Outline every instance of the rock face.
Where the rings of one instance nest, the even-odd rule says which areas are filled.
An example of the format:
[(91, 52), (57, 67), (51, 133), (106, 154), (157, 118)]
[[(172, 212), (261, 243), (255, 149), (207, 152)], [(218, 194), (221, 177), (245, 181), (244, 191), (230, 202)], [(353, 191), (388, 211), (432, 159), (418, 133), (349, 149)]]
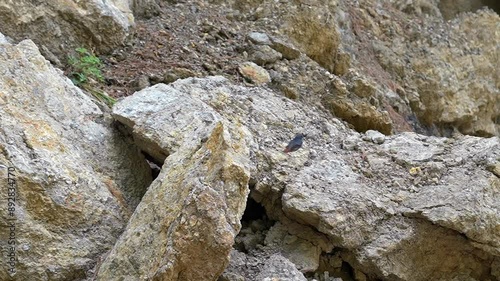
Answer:
[[(498, 24), (500, 18), (497, 14), (487, 11), (481, 11), (475, 14), (467, 14), (461, 15), (436, 33), (431, 23), (419, 31), (418, 37), (425, 36), (427, 40), (417, 38), (411, 39), (411, 48), (401, 41), (384, 44), (387, 48), (380, 45), (375, 47), (381, 63), (384, 68), (395, 71), (408, 87), (406, 89), (406, 97), (412, 110), (426, 126), (435, 125), (441, 129), (454, 128), (465, 134), (484, 136), (491, 136), (500, 134), (498, 119), (500, 108), (500, 75), (496, 58), (500, 54), (496, 44), (500, 39), (500, 32), (488, 32)], [(455, 46), (461, 46), (458, 50)]]
[(248, 147), (251, 137), (245, 127), (235, 120), (224, 119), (216, 110), (197, 98), (189, 95), (189, 91), (197, 90), (196, 85), (206, 86), (201, 82), (192, 87), (184, 82), (187, 89), (179, 89), (160, 84), (137, 93), (116, 104), (113, 112), (116, 118), (130, 127), (144, 150), (160, 161), (165, 160), (161, 173), (149, 189), (130, 220), (126, 230), (101, 267), (98, 276), (99, 280), (147, 279), (156, 280), (215, 280), (225, 268), (234, 239), (240, 228), (240, 220), (245, 208), (250, 172), (249, 151)]
[[(115, 122), (47, 63), (30, 40), (13, 47), (8, 37), (0, 36), (0, 163), (4, 179), (9, 166), (17, 172), (16, 247), (18, 258), (16, 279), (28, 280), (218, 280), (299, 280), (391, 280), (500, 281), (500, 118), (499, 15), (480, 6), (493, 4), (488, 0), (429, 0), (407, 1), (384, 0), (282, 1), (171, 1), (176, 5), (164, 5), (158, 0), (50, 2), (27, 1), (0, 3), (0, 26), (14, 40), (31, 36), (54, 63), (73, 47), (94, 47), (101, 52), (121, 44), (133, 19), (130, 11), (147, 18), (161, 11), (162, 17), (142, 22), (138, 32), (107, 66), (115, 68), (130, 63), (125, 79), (109, 79), (108, 83), (127, 84), (140, 92), (119, 102), (112, 111)], [(163, 169), (147, 191), (150, 172), (136, 145), (155, 164)], [(282, 149), (297, 132), (306, 135), (301, 149), (285, 154)], [(7, 205), (2, 204), (1, 237), (12, 236)], [(220, 76), (199, 79), (208, 74), (219, 73), (249, 87), (239, 86)], [(1, 262), (0, 280), (8, 279), (8, 264)], [(150, 27), (153, 39), (142, 35)]]
[(329, 237), (335, 246), (343, 249), (343, 258), (370, 277), (388, 280), (446, 280), (470, 278), (474, 280), (488, 280), (493, 259), (498, 256), (499, 244), (498, 228), (500, 216), (499, 178), (487, 170), (488, 162), (497, 162), (500, 145), (497, 137), (485, 140), (471, 137), (460, 139), (453, 143), (448, 143), (443, 139), (430, 138), (426, 139), (413, 134), (405, 134), (388, 139), (381, 147), (361, 143), (360, 147), (369, 157), (357, 164), (350, 162), (358, 157), (339, 157), (339, 152), (332, 154), (321, 152), (322, 157), (308, 167), (304, 167), (285, 187), (282, 199), (283, 210), (287, 217), (312, 226)]
[[(487, 1), (468, 0), (454, 1), (377, 1), (371, 0), (355, 1), (317, 1), (313, 0), (304, 5), (291, 5), (287, 2), (261, 1), (248, 8), (235, 0), (233, 5), (250, 16), (257, 17), (260, 21), (254, 24), (264, 30), (268, 28), (287, 37), (303, 52), (321, 67), (303, 61), (284, 62), (278, 61), (273, 68), (279, 70), (282, 84), (289, 84), (278, 89), (293, 88), (296, 92), (305, 93), (300, 99), (307, 102), (320, 101), (338, 117), (350, 123), (360, 132), (372, 129), (388, 134), (393, 132), (412, 131), (433, 135), (450, 136), (455, 130), (465, 134), (488, 137), (500, 134), (499, 116), (500, 104), (498, 53), (497, 43), (500, 39), (498, 31), (499, 16), (491, 10), (476, 10), (486, 5), (498, 11), (498, 4)], [(373, 91), (369, 95), (359, 96), (356, 90), (359, 81), (370, 81)], [(331, 86), (332, 78), (341, 80), (346, 86), (348, 93)]]
[[(0, 44), (0, 158), (2, 181), (7, 179), (7, 168), (12, 167), (17, 182), (15, 211), (12, 217), (7, 213), (7, 204), (0, 204), (3, 225), (9, 219), (15, 218), (15, 230), (1, 226), (0, 231), (2, 249), (7, 249), (7, 238), (15, 234), (16, 271), (15, 280), (81, 280), (93, 277), (92, 270), (101, 255), (110, 249), (124, 228), (127, 221), (151, 181), (151, 172), (144, 158), (138, 151), (130, 139), (111, 128), (111, 120), (86, 95), (46, 61), (32, 41), (26, 40), (16, 45)], [(0, 280), (9, 280), (8, 271), (11, 267), (3, 261), (0, 265)], [(2, 196), (2, 202), (7, 202), (6, 191)]]
[[(409, 133), (386, 137), (369, 131), (366, 136), (359, 135), (309, 105), (296, 103), (261, 88), (247, 88), (233, 85), (221, 76), (201, 79), (180, 80), (168, 86), (158, 85), (139, 92), (119, 103), (114, 110), (115, 118), (132, 128), (143, 149), (159, 160), (166, 159), (162, 173), (150, 189), (137, 209), (127, 229), (101, 268), (99, 276), (102, 280), (117, 278), (164, 278), (171, 280), (195, 278), (214, 280), (221, 270), (204, 259), (217, 252), (220, 264), (225, 264), (235, 234), (245, 194), (242, 182), (234, 184), (236, 180), (224, 172), (215, 172), (204, 166), (220, 148), (206, 154), (218, 131), (228, 130), (226, 143), (239, 142), (226, 152), (250, 164), (235, 164), (246, 179), (251, 175), (251, 197), (265, 207), (266, 217), (281, 222), (267, 230), (252, 224), (236, 242), (248, 253), (233, 253), (234, 258), (222, 278), (232, 280), (281, 277), (302, 280), (301, 275), (286, 266), (290, 262), (303, 273), (335, 276), (345, 264), (349, 265), (358, 280), (495, 280), (499, 253), (500, 196), (498, 188), (500, 181), (494, 171), (500, 163), (500, 144), (498, 138), (463, 137), (456, 139), (429, 137)], [(212, 217), (200, 219), (201, 214), (181, 205), (188, 206), (205, 204), (204, 200), (193, 200), (201, 177), (207, 185), (233, 190), (218, 181), (238, 188), (234, 198), (239, 201), (226, 209), (223, 224), (232, 225), (226, 235), (202, 235), (200, 230), (215, 229), (204, 224), (219, 225)], [(294, 132), (304, 132), (308, 135), (302, 148), (290, 154), (282, 154), (282, 150)], [(226, 206), (215, 189), (212, 204)], [(225, 237), (225, 242), (214, 243), (210, 238)], [(271, 260), (281, 261), (282, 266), (272, 267)], [(238, 154), (235, 148), (242, 148), (246, 153)], [(183, 262), (190, 259), (190, 267)], [(188, 217), (199, 223), (190, 223)]]
[(25, 38), (30, 38), (40, 47), (46, 56), (53, 54), (62, 62), (66, 62), (68, 52), (78, 47), (94, 49), (99, 52), (107, 52), (123, 43), (130, 27), (135, 22), (127, 0), (101, 1), (66, 1), (62, 0), (38, 1), (21, 0), (19, 1), (1, 1), (0, 6), (0, 31), (16, 40), (21, 40)]

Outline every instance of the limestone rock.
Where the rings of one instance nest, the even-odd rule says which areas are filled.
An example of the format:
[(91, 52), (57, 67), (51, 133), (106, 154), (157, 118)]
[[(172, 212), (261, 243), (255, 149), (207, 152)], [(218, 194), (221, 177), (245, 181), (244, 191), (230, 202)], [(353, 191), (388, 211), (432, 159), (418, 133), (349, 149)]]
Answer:
[(308, 9), (312, 6), (299, 11), (296, 10), (291, 13), (285, 21), (286, 23), (284, 33), (297, 42), (297, 44), (310, 58), (318, 63), (327, 70), (334, 73), (335, 69), (335, 60), (339, 48), (340, 40), (339, 30), (334, 21), (325, 21), (318, 18), (316, 13), (321, 14), (326, 13), (325, 17), (334, 17), (332, 13), (338, 1), (332, 1), (325, 4), (318, 5), (315, 9)]
[(374, 142), (372, 143), (381, 144), (385, 141), (385, 135), (384, 135), (377, 131), (371, 130), (367, 130), (365, 134), (365, 137), (363, 137), (364, 140), (368, 140)]
[(0, 44), (9, 44), (12, 42), (9, 42), (8, 38), (4, 35), (1, 33), (0, 34)]
[(252, 62), (245, 62), (241, 64), (240, 64), (238, 68), (239, 72), (247, 79), (253, 83), (257, 85), (261, 85), (270, 82), (271, 80), (269, 73), (263, 68)]
[(271, 47), (275, 50), (279, 52), (283, 55), (283, 57), (289, 60), (297, 59), (300, 55), (301, 54), (299, 50), (291, 44), (277, 38), (272, 38), (272, 43)]
[[(112, 273), (135, 277), (134, 264), (143, 265), (142, 260), (130, 259), (132, 249), (140, 249), (145, 241), (153, 241), (153, 251), (148, 245), (144, 259), (152, 259), (157, 269), (153, 273), (144, 267), (136, 267), (142, 276), (167, 276), (183, 263), (168, 251), (176, 253), (177, 237), (169, 238), (159, 230), (153, 231), (143, 218), (150, 222), (160, 208), (145, 206), (170, 205), (157, 201), (172, 182), (177, 170), (199, 171), (196, 175), (188, 173), (183, 179), (211, 178), (203, 168), (197, 168), (219, 123), (230, 140), (239, 140), (241, 144), (231, 146), (242, 149), (249, 164), (242, 165), (253, 179), (252, 198), (264, 206), (268, 217), (285, 225), (286, 232), (275, 229), (266, 235), (267, 245), (258, 246), (259, 240), (245, 245), (262, 249), (262, 254), (246, 255), (230, 265), (224, 276), (254, 278), (262, 273), (266, 259), (277, 253), (293, 263), (295, 268), (314, 270), (318, 252), (329, 253), (334, 249), (341, 251), (341, 258), (353, 267), (358, 278), (414, 280), (448, 280), (470, 278), (480, 281), (495, 272), (493, 262), (498, 255), (499, 243), (496, 227), (500, 221), (498, 178), (493, 172), (500, 152), (498, 138), (483, 139), (469, 136), (456, 139), (430, 137), (409, 133), (386, 137), (384, 143), (380, 145), (362, 141), (360, 136), (337, 120), (309, 105), (292, 101), (260, 87), (248, 88), (234, 85), (222, 77), (210, 77), (203, 79), (192, 78), (177, 81), (167, 86), (160, 84), (144, 90), (116, 104), (115, 115), (118, 120), (132, 128), (142, 148), (162, 161), (166, 159), (162, 173), (145, 196), (126, 232), (101, 269), (101, 279), (109, 277), (113, 268), (120, 267)], [(291, 156), (281, 151), (294, 133), (308, 130), (301, 150)], [(229, 249), (237, 229), (233, 227), (223, 248)], [(290, 247), (281, 243), (272, 243), (274, 237), (290, 237), (282, 241), (300, 247)], [(197, 270), (210, 279), (220, 272), (215, 270)], [(341, 149), (344, 139), (353, 142), (352, 149)], [(292, 223), (309, 230), (308, 234), (293, 230)], [(192, 254), (197, 244), (189, 248), (186, 240), (185, 253)], [(227, 252), (221, 250), (219, 262), (224, 264)], [(200, 224), (194, 224), (183, 233), (190, 233)], [(134, 238), (137, 232), (146, 233), (140, 240)], [(280, 271), (277, 265), (268, 272)], [(308, 259), (297, 258), (305, 252)], [(233, 133), (235, 128), (240, 128), (241, 134)], [(173, 241), (166, 246), (160, 241)], [(150, 237), (164, 237), (156, 240)]]
[(247, 36), (250, 41), (255, 44), (260, 45), (270, 45), (271, 43), (271, 41), (268, 35), (264, 33), (258, 32), (250, 32)]
[(359, 97), (364, 98), (374, 96), (376, 92), (376, 89), (374, 85), (368, 81), (359, 77), (357, 77), (353, 79), (353, 85), (352, 89), (355, 94)]
[(255, 280), (271, 281), (278, 280), (303, 281), (307, 280), (301, 272), (296, 269), (295, 265), (281, 255), (275, 254), (266, 260), (262, 270), (257, 276)]
[[(387, 278), (391, 275), (403, 280), (433, 280), (471, 277), (479, 281), (488, 275), (493, 258), (498, 255), (500, 238), (498, 233), (500, 197), (498, 187), (499, 179), (485, 168), (485, 159), (490, 155), (499, 156), (500, 146), (498, 138), (483, 139), (466, 136), (453, 144), (437, 138), (422, 138), (413, 134), (404, 134), (389, 138), (381, 147), (385, 152), (373, 153), (379, 149), (369, 145), (362, 147), (369, 169), (349, 165), (347, 158), (332, 157), (323, 152), (322, 157), (303, 169), (287, 184), (282, 198), (283, 210), (288, 218), (312, 225), (321, 232), (327, 234), (338, 247), (351, 250), (342, 257), (373, 278)], [(417, 167), (420, 172), (412, 173), (407, 167)], [(449, 151), (446, 158), (440, 158), (444, 150)], [(464, 270), (457, 270), (456, 264), (461, 264)], [(404, 150), (398, 144), (407, 144)], [(397, 182), (390, 181), (397, 178)]]
[(438, 6), (441, 13), (446, 20), (449, 20), (456, 16), (457, 14), (467, 12), (473, 12), (479, 9), (485, 5), (487, 1), (477, 0), (458, 0), (453, 1), (449, 0), (443, 0), (439, 2)]
[[(282, 255), (293, 263), (297, 269), (303, 272), (313, 272), (319, 267), (319, 258), (322, 249), (317, 245), (315, 245), (309, 241), (288, 233), (287, 228), (280, 223), (277, 223), (268, 231), (265, 242), (267, 247), (279, 248)], [(311, 240), (311, 236), (307, 238)]]
[(265, 45), (261, 46), (258, 46), (254, 47), (249, 57), (251, 61), (255, 62), (258, 65), (265, 66), (263, 65), (271, 64), (282, 58), (282, 54), (276, 51), (269, 46)]
[[(14, 168), (17, 182), (15, 214), (16, 222), (15, 229), (17, 262), (15, 280), (82, 280), (92, 278), (93, 268), (101, 255), (110, 249), (123, 230), (128, 219), (151, 181), (151, 172), (144, 158), (138, 151), (129, 138), (112, 129), (110, 118), (86, 95), (58, 70), (54, 68), (41, 56), (33, 41), (25, 40), (16, 45), (0, 44), (0, 148), (1, 178), (6, 181), (7, 166)], [(0, 265), (0, 280), (9, 280), (7, 265), (4, 261)], [(4, 223), (8, 217), (7, 204), (0, 204), (0, 211)], [(0, 237), (8, 237), (8, 228), (1, 227)], [(7, 247), (7, 239), (1, 239), (0, 243), (3, 250)], [(7, 202), (7, 192), (1, 194), (1, 202)]]
[(268, 281), (277, 280), (304, 281), (307, 280), (301, 272), (297, 270), (294, 264), (280, 254), (273, 254), (259, 257), (255, 257), (233, 250), (231, 253), (231, 263), (221, 277), (221, 280), (228, 280), (232, 281), (243, 280), (264, 280)]
[(353, 125), (356, 130), (362, 132), (369, 130), (376, 130), (388, 135), (392, 133), (392, 122), (387, 112), (381, 112), (374, 106), (367, 103), (367, 102), (358, 100), (352, 101), (344, 97), (332, 96), (325, 96), (323, 103), (335, 115)]
[(194, 89), (183, 83), (184, 89), (175, 88), (161, 84), (157, 84), (122, 100), (115, 105), (114, 114), (117, 119), (132, 129), (142, 149), (155, 157), (165, 159), (161, 173), (148, 190), (131, 218), (125, 231), (101, 267), (98, 276), (98, 280), (121, 280), (121, 278), (171, 280), (215, 280), (222, 272), (228, 262), (228, 256), (240, 227), (240, 220), (243, 213), (248, 192), (249, 170), (249, 151), (247, 146), (248, 136), (245, 128), (236, 122), (233, 123), (225, 119), (211, 107), (198, 98), (189, 95)]
[[(391, 40), (380, 38), (376, 46), (376, 58), (384, 70), (377, 71), (378, 80), (383, 81), (395, 89), (398, 84), (405, 85), (406, 93), (415, 93), (406, 97), (400, 89), (402, 104), (406, 103), (416, 115), (425, 127), (438, 127), (429, 133), (449, 136), (454, 129), (464, 134), (489, 137), (499, 134), (498, 115), (500, 104), (500, 75), (496, 63), (498, 55), (497, 43), (500, 39), (498, 32), (489, 32), (497, 29), (500, 17), (492, 11), (481, 10), (475, 13), (460, 14), (452, 21), (444, 23), (441, 18), (429, 18), (423, 26), (412, 22), (412, 18), (408, 19), (408, 28), (403, 29), (396, 24), (386, 23), (385, 31), (394, 33)], [(420, 3), (426, 3), (422, 10), (434, 15), (438, 7), (435, 1), (412, 1)], [(472, 3), (480, 1), (440, 1), (440, 5), (445, 5), (461, 9), (461, 3), (466, 2)], [(393, 74), (398, 83), (388, 80), (387, 75), (384, 71)]]
[(151, 18), (151, 17), (159, 15), (160, 11), (159, 1), (157, 0), (132, 0), (128, 2), (130, 3), (130, 8), (132, 11), (134, 16), (138, 18)]
[(13, 2), (5, 1), (0, 4), (0, 24), (2, 28), (2, 32), (16, 40), (21, 40), (25, 38), (30, 38), (40, 47), (44, 46), (62, 61), (66, 61), (68, 52), (78, 47), (94, 48), (99, 52), (108, 52), (122, 44), (129, 31), (130, 26), (134, 24), (134, 19), (127, 0), (104, 1), (90, 1), (80, 2), (59, 0), (49, 1), (37, 1), (21, 0)]

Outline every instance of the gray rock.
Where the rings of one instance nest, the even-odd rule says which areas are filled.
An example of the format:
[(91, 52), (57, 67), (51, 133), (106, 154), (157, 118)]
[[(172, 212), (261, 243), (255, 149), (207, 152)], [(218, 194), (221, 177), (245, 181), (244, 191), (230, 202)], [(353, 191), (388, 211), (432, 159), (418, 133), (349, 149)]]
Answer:
[(365, 132), (365, 136), (363, 138), (364, 140), (368, 140), (376, 144), (380, 144), (384, 143), (385, 139), (385, 135), (377, 131), (373, 130), (369, 130)]
[(44, 46), (48, 49), (62, 61), (66, 61), (68, 53), (78, 47), (94, 48), (99, 52), (108, 52), (122, 44), (128, 34), (129, 29), (134, 22), (134, 18), (130, 9), (128, 1), (121, 0), (113, 1), (100, 1), (94, 0), (82, 2), (69, 2), (62, 0), (54, 0), (48, 4), (42, 1), (35, 2), (28, 0), (20, 0), (13, 2), (3, 2), (2, 7), (2, 13), (0, 13), (0, 24), (2, 28), (2, 32), (15, 40), (32, 39), (38, 46)]
[(280, 254), (263, 254), (258, 256), (248, 255), (244, 253), (233, 250), (231, 253), (231, 262), (222, 275), (221, 280), (277, 280), (303, 281), (307, 280), (301, 272), (297, 270), (294, 264)]
[(269, 64), (271, 64), (277, 61), (282, 58), (282, 54), (272, 49), (270, 46), (265, 45), (263, 46), (256, 46), (252, 51), (249, 57), (251, 61), (252, 61), (259, 65), (263, 66)]
[[(198, 141), (209, 134), (217, 122), (243, 124), (245, 146), (252, 162), (250, 169), (256, 182), (252, 197), (266, 208), (267, 216), (286, 225), (287, 233), (282, 236), (275, 230), (270, 231), (263, 247), (247, 242), (248, 247), (260, 248), (261, 254), (250, 254), (238, 265), (231, 262), (229, 271), (254, 281), (263, 270), (265, 260), (277, 251), (293, 263), (295, 268), (314, 270), (318, 249), (313, 246), (303, 248), (299, 245), (319, 245), (319, 252), (329, 252), (335, 247), (344, 249), (342, 258), (354, 267), (358, 276), (375, 276), (383, 280), (393, 276), (402, 280), (448, 280), (477, 276), (492, 270), (492, 262), (498, 254), (498, 237), (494, 228), (500, 222), (498, 180), (493, 171), (500, 152), (498, 138), (483, 139), (466, 136), (456, 140), (423, 136), (413, 133), (406, 133), (385, 138), (385, 142), (380, 145), (359, 141), (359, 136), (340, 122), (332, 121), (329, 116), (306, 104), (298, 104), (262, 88), (247, 88), (234, 85), (222, 77), (179, 80), (168, 87), (158, 85), (136, 98), (161, 111), (170, 112), (170, 117), (152, 114), (155, 110), (135, 114), (133, 103), (115, 108), (135, 118), (120, 120), (151, 140), (143, 143), (157, 143), (149, 149), (161, 152), (170, 159), (187, 142), (191, 148), (198, 144), (202, 151), (206, 145)], [(302, 149), (291, 155), (281, 153), (291, 135), (305, 128), (308, 135)], [(341, 149), (340, 144), (349, 138), (356, 146), (351, 150)], [(274, 241), (273, 237), (290, 237), (292, 247)], [(154, 95), (154, 88), (169, 92), (168, 98)], [(169, 133), (158, 135), (143, 132), (162, 129)], [(309, 230), (308, 234), (301, 233), (293, 224)], [(316, 151), (312, 161), (310, 150)], [(140, 228), (139, 222), (133, 227)]]
[(267, 34), (259, 32), (249, 32), (247, 36), (250, 41), (255, 44), (260, 45), (270, 45), (271, 43), (270, 39)]
[(0, 34), (0, 44), (10, 44), (10, 43), (6, 36), (1, 33)]
[[(316, 160), (311, 166), (301, 169), (286, 185), (282, 200), (283, 210), (288, 218), (313, 226), (319, 231), (328, 235), (336, 245), (351, 251), (343, 257), (363, 272), (384, 272), (379, 278), (385, 278), (391, 274), (403, 280), (420, 280), (461, 278), (489, 270), (490, 262), (483, 263), (475, 258), (483, 255), (488, 262), (498, 254), (500, 238), (494, 228), (500, 223), (500, 197), (496, 186), (500, 180), (481, 164), (488, 155), (500, 155), (500, 146), (498, 138), (485, 139), (470, 137), (465, 137), (453, 144), (449, 144), (438, 138), (424, 138), (414, 134), (404, 134), (392, 137), (380, 147), (387, 152), (381, 152), (378, 148), (367, 146), (361, 148), (369, 163), (381, 163), (368, 168), (354, 167), (340, 157), (322, 153), (323, 159)], [(453, 158), (459, 155), (468, 159), (466, 163), (453, 161), (443, 163), (444, 167), (433, 163), (441, 163), (439, 158), (445, 150)], [(406, 266), (410, 261), (415, 266), (432, 269), (419, 271), (421, 278), (415, 279), (416, 267)], [(462, 264), (467, 270), (454, 270), (447, 264)], [(387, 262), (394, 258), (402, 262), (396, 264)], [(418, 186), (413, 185), (418, 178)], [(402, 149), (401, 144), (409, 145)]]
[(296, 47), (291, 44), (277, 38), (272, 38), (272, 42), (271, 47), (275, 50), (279, 52), (283, 55), (283, 57), (289, 60), (293, 60), (299, 58), (301, 53)]
[(160, 161), (165, 161), (161, 173), (148, 190), (131, 218), (125, 231), (99, 270), (98, 280), (121, 280), (125, 278), (141, 279), (148, 278), (168, 280), (214, 280), (224, 271), (236, 235), (240, 229), (240, 220), (244, 210), (247, 197), (250, 165), (248, 144), (252, 140), (245, 127), (221, 117), (217, 111), (199, 98), (189, 94), (196, 90), (197, 84), (181, 83), (175, 87), (159, 84), (139, 92), (118, 102), (112, 110), (115, 118), (132, 129), (133, 133), (142, 149)]
[(265, 240), (267, 248), (279, 249), (279, 252), (286, 258), (295, 265), (296, 268), (302, 272), (313, 272), (319, 267), (319, 258), (322, 249), (319, 245), (311, 243), (312, 237), (306, 237), (309, 239), (304, 239), (289, 233), (287, 227), (280, 223), (276, 223), (268, 232)]
[(265, 263), (261, 272), (257, 276), (255, 280), (270, 281), (276, 280), (303, 281), (307, 280), (301, 272), (297, 270), (294, 264), (284, 257), (278, 254), (274, 254), (267, 259)]
[[(82, 280), (93, 277), (91, 270), (102, 255), (111, 248), (123, 230), (131, 214), (151, 181), (150, 170), (144, 158), (133, 144), (131, 139), (112, 129), (111, 119), (86, 95), (42, 56), (32, 41), (26, 40), (16, 45), (0, 45), (0, 148), (0, 164), (14, 168), (17, 182), (15, 214), (16, 222), (16, 280)], [(6, 262), (0, 262), (0, 280), (9, 280)], [(0, 237), (9, 237), (8, 228), (1, 227)], [(2, 167), (1, 180), (7, 183), (6, 167)], [(7, 204), (0, 204), (0, 213), (7, 214)], [(1, 239), (0, 245), (2, 249), (7, 249), (7, 239)], [(2, 202), (8, 202), (4, 191), (0, 196)]]

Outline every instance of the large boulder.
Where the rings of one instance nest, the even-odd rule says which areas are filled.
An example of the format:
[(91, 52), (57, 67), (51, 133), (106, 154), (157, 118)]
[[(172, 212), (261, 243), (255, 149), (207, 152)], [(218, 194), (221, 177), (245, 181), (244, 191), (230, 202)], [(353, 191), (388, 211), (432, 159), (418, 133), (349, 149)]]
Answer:
[[(194, 204), (205, 211), (204, 200), (194, 203), (187, 190), (197, 195), (197, 177), (205, 177), (206, 184), (220, 187), (210, 180), (215, 178), (231, 186), (234, 180), (222, 171), (216, 176), (202, 164), (216, 156), (204, 154), (213, 141), (216, 130), (229, 130), (227, 143), (237, 139), (232, 128), (240, 128), (239, 139), (246, 140), (228, 151), (244, 148), (244, 158), (253, 163), (238, 166), (248, 167), (243, 178), (250, 176), (251, 197), (264, 206), (266, 217), (280, 222), (268, 230), (255, 232), (245, 229), (245, 235), (236, 241), (248, 252), (245, 257), (232, 262), (223, 277), (230, 278), (264, 276), (273, 277), (275, 272), (291, 273), (288, 269), (270, 268), (264, 262), (275, 254), (294, 264), (301, 272), (312, 274), (319, 270), (339, 272), (338, 260), (352, 267), (358, 276), (391, 280), (484, 280), (496, 275), (499, 246), (498, 226), (500, 221), (499, 170), (499, 138), (462, 137), (457, 139), (427, 137), (413, 133), (385, 137), (372, 131), (364, 135), (353, 132), (342, 123), (309, 105), (294, 102), (262, 88), (247, 88), (234, 85), (222, 77), (211, 77), (203, 79), (192, 78), (146, 89), (120, 102), (114, 110), (115, 118), (130, 127), (141, 147), (159, 161), (166, 159), (162, 173), (143, 200), (125, 233), (101, 269), (100, 278), (125, 277), (187, 278), (194, 276), (212, 281), (220, 270), (204, 259), (217, 252), (213, 246), (215, 232), (192, 239), (194, 233), (211, 228), (203, 223), (184, 225), (181, 219), (189, 214), (194, 221), (204, 213), (193, 214), (178, 201), (184, 201), (186, 206)], [(281, 151), (297, 131), (307, 133), (303, 148), (289, 155)], [(226, 264), (229, 247), (239, 226), (233, 225), (218, 253), (223, 253), (218, 262)], [(225, 208), (225, 220), (235, 221), (241, 214), (241, 209)], [(335, 254), (335, 269), (325, 266), (324, 260)], [(165, 233), (156, 221), (164, 221), (172, 232)], [(197, 240), (205, 241), (209, 249), (200, 250)], [(237, 274), (238, 269), (245, 266), (254, 270)], [(192, 267), (186, 269), (184, 261), (189, 255)], [(207, 225), (219, 225), (210, 218), (205, 218)], [(224, 202), (214, 195), (213, 204), (218, 205)], [(161, 210), (160, 206), (173, 206), (168, 213)], [(185, 243), (178, 242), (181, 226)], [(234, 200), (243, 200), (245, 193), (239, 193)], [(143, 248), (145, 252), (135, 255), (131, 253)], [(193, 257), (201, 253), (200, 264)], [(169, 194), (175, 201), (161, 194)]]
[(88, 1), (68, 1), (60, 0), (38, 1), (22, 0), (18, 1), (1, 1), (0, 6), (0, 20), (1, 32), (17, 40), (28, 38), (35, 42), (46, 56), (54, 56), (63, 63), (67, 62), (67, 53), (78, 47), (93, 49), (100, 53), (110, 51), (123, 43), (131, 27), (134, 23), (134, 18), (128, 0), (100, 1), (96, 0)]
[[(16, 45), (0, 44), (0, 158), (2, 181), (7, 182), (7, 177), (15, 180), (13, 195), (15, 206), (0, 204), (3, 223), (15, 221), (13, 226), (0, 228), (0, 237), (12, 237), (12, 240), (1, 239), (2, 249), (11, 249), (17, 259), (15, 263), (0, 262), (0, 280), (9, 280), (9, 270), (15, 270), (15, 280), (82, 280), (92, 277), (94, 267), (102, 254), (109, 250), (123, 230), (126, 223), (151, 181), (151, 171), (144, 158), (138, 151), (131, 139), (117, 132), (111, 125), (111, 118), (100, 110), (97, 105), (58, 70), (54, 68), (41, 56), (33, 41), (25, 40)], [(2, 202), (7, 202), (7, 192), (2, 192)], [(14, 207), (13, 213), (7, 211), (9, 207)]]
[(240, 229), (240, 220), (245, 208), (250, 176), (249, 144), (253, 141), (247, 129), (235, 120), (224, 119), (214, 108), (187, 93), (197, 88), (184, 83), (188, 89), (178, 89), (162, 84), (143, 90), (117, 103), (113, 110), (114, 117), (131, 129), (140, 147), (159, 162), (163, 162), (162, 171), (148, 190), (129, 222), (127, 228), (101, 267), (98, 276), (98, 280), (138, 280), (142, 279), (163, 280), (215, 280), (223, 271), (228, 262), (229, 255), (236, 235)]
[(426, 138), (413, 134), (404, 134), (389, 138), (380, 146), (359, 141), (357, 145), (362, 153), (346, 154), (333, 148), (330, 152), (322, 151), (319, 158), (308, 167), (301, 168), (286, 184), (282, 198), (282, 209), (286, 216), (308, 225), (329, 236), (335, 246), (343, 251), (342, 258), (370, 277), (388, 280), (454, 280), (486, 280), (490, 278), (491, 262), (499, 255), (500, 239), (498, 226), (500, 222), (499, 177), (489, 170), (498, 164), (500, 145), (498, 138), (486, 139), (467, 137), (454, 141), (436, 138)]

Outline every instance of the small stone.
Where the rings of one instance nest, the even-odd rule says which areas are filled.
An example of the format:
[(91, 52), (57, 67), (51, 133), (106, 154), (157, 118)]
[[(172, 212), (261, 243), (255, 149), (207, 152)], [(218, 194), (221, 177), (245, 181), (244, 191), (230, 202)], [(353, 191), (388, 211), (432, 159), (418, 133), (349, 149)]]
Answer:
[(142, 75), (138, 77), (137, 77), (130, 82), (133, 90), (135, 91), (139, 91), (146, 88), (150, 86), (149, 79), (150, 78), (146, 75)]
[(409, 169), (409, 171), (410, 175), (415, 176), (421, 173), (422, 171), (420, 167), (413, 167)]
[(336, 90), (339, 95), (343, 95), (344, 96), (348, 94), (349, 92), (347, 88), (347, 86), (340, 78), (336, 77), (335, 77), (329, 82), (329, 86), (335, 90)]
[(356, 78), (354, 79), (353, 80), (353, 92), (358, 96), (364, 98), (368, 97), (373, 96), (375, 95), (376, 89), (374, 85), (370, 82), (364, 79), (360, 78)]
[(251, 32), (247, 35), (249, 40), (253, 43), (259, 45), (270, 45), (271, 43), (270, 39), (267, 34), (259, 32)]
[(487, 166), (487, 170), (491, 172), (496, 175), (496, 176), (500, 178), (500, 163), (498, 162), (494, 163), (488, 163)]
[(343, 140), (341, 145), (342, 149), (352, 151), (357, 150), (359, 146), (358, 143), (359, 139), (355, 137), (347, 137), (347, 138)]
[[(366, 138), (376, 144), (381, 144), (385, 142), (385, 135), (377, 131), (373, 130), (368, 130), (367, 132), (366, 130), (365, 136)], [(363, 139), (365, 139), (364, 137)]]
[(261, 66), (268, 64), (271, 64), (282, 58), (282, 54), (274, 50), (270, 47), (266, 45), (263, 46), (257, 46), (254, 50), (250, 55), (250, 60)]
[(164, 78), (157, 74), (152, 74), (149, 76), (149, 80), (152, 85), (156, 84), (161, 83), (163, 79)]
[(299, 58), (301, 53), (300, 52), (296, 47), (281, 40), (276, 38), (272, 38), (272, 43), (271, 47), (282, 54), (285, 59), (291, 60)]
[(269, 75), (268, 71), (263, 68), (252, 62), (244, 62), (239, 65), (238, 69), (241, 74), (248, 80), (253, 83), (257, 85), (260, 85), (268, 83), (271, 81), (270, 75)]
[(194, 77), (199, 76), (195, 72), (189, 69), (180, 67), (176, 67), (167, 72), (163, 75), (163, 82), (168, 84), (173, 82), (179, 79), (183, 79), (191, 77)]

